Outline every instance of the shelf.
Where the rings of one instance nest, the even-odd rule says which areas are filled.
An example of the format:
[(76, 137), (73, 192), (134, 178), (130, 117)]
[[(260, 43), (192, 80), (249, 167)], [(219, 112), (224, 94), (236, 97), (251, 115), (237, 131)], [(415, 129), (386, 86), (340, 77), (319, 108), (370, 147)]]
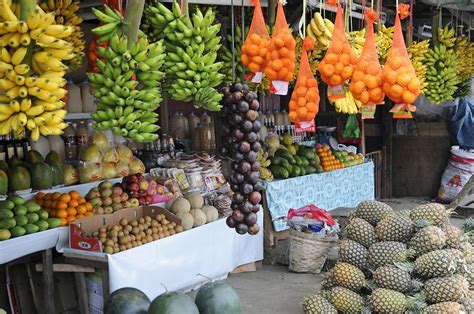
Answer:
[(78, 120), (87, 119), (91, 119), (91, 113), (71, 113), (67, 115), (64, 120)]
[[(200, 0), (189, 0), (187, 4), (192, 4), (213, 5), (220, 5), (229, 6), (233, 3), (234, 6), (242, 6), (242, 1), (244, 6), (253, 6), (251, 0)], [(261, 0), (261, 6), (266, 7), (268, 4), (268, 0)], [(162, 0), (162, 2), (172, 2), (175, 0)]]

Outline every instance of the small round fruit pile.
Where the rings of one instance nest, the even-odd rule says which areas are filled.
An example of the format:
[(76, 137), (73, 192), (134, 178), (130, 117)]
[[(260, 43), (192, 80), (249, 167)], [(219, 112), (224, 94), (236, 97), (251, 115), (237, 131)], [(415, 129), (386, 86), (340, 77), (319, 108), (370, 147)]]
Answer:
[(128, 220), (124, 218), (120, 220), (119, 224), (106, 227), (101, 227), (98, 231), (93, 233), (92, 236), (98, 238), (103, 245), (105, 253), (110, 254), (117, 253), (157, 240), (179, 233), (183, 231), (183, 227), (166, 219), (165, 215), (161, 214), (157, 214), (155, 217), (145, 216), (129, 222)]
[(307, 78), (302, 76), (298, 78), (297, 84), (295, 90), (292, 94), (289, 103), (289, 118), (291, 122), (296, 123), (302, 121), (312, 121), (315, 117), (319, 110), (319, 103), (320, 99), (319, 94), (317, 81), (313, 77)]
[(288, 28), (281, 28), (278, 32), (273, 34), (269, 44), (266, 57), (265, 75), (272, 81), (284, 81), (288, 82), (291, 81), (295, 67), (296, 62), (295, 53), (296, 42)]
[(139, 206), (138, 199), (129, 199), (129, 195), (120, 187), (115, 185), (109, 181), (104, 181), (99, 184), (99, 186), (91, 189), (87, 194), (85, 198), (92, 204), (94, 209), (94, 213), (99, 214), (110, 214), (123, 208), (135, 207)]
[(334, 154), (337, 159), (343, 163), (344, 167), (348, 167), (363, 163), (364, 161), (364, 156), (361, 154), (354, 154), (354, 153), (342, 150), (343, 151), (335, 151)]
[(71, 191), (67, 193), (61, 193), (57, 192), (53, 193), (48, 193), (38, 192), (33, 199), (34, 202), (41, 206), (44, 210), (48, 211), (51, 217), (61, 218), (61, 226), (64, 226), (75, 221), (75, 220), (94, 215), (92, 203), (86, 201), (86, 199), (80, 196), (79, 192), (75, 191)]
[(340, 160), (336, 159), (336, 157), (332, 152), (329, 146), (330, 145), (325, 144), (321, 145), (316, 148), (316, 152), (320, 159), (324, 172), (330, 171), (332, 170), (344, 168), (344, 165)]
[(383, 92), (393, 101), (397, 104), (413, 104), (415, 100), (420, 93), (420, 82), (410, 62), (409, 58), (404, 58), (398, 55), (396, 55), (388, 58), (382, 71), (384, 84), (383, 85)]
[(267, 53), (268, 38), (259, 35), (254, 33), (254, 34), (249, 35), (242, 47), (241, 61), (252, 73), (263, 72), (265, 62), (265, 58)]
[(355, 99), (359, 100), (363, 104), (379, 104), (383, 102), (384, 96), (382, 89), (383, 82), (381, 69), (380, 65), (376, 59), (374, 60), (366, 59), (368, 60), (360, 60), (357, 65), (350, 84), (349, 87)]
[(355, 54), (352, 50), (348, 42), (336, 42), (338, 41), (331, 43), (331, 51), (326, 54), (318, 67), (321, 74), (321, 79), (330, 86), (336, 86), (341, 84), (353, 76), (353, 66), (357, 63), (357, 58)]

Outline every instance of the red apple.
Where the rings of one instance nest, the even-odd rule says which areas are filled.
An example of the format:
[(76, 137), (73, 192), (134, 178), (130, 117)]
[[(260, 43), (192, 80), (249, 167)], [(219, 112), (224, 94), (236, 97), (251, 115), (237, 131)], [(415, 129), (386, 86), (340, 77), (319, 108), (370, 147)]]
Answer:
[(140, 190), (139, 192), (138, 190), (139, 196), (144, 197), (148, 195), (147, 191), (143, 190)]
[(152, 196), (148, 195), (146, 197), (145, 195), (145, 200), (147, 204), (149, 204), (153, 203), (153, 199)]
[(131, 183), (130, 185), (129, 183), (128, 189), (132, 191), (138, 191), (139, 189), (139, 185), (136, 183)]
[(113, 195), (118, 196), (119, 196), (123, 193), (123, 189), (121, 187), (117, 187), (117, 186), (113, 188)]
[(140, 205), (142, 205), (146, 204), (146, 201), (144, 197), (140, 197), (139, 200)]
[(138, 191), (130, 191), (129, 194), (130, 197), (137, 198), (139, 195)]
[(118, 195), (114, 195), (112, 198), (113, 203), (120, 203), (121, 201), (121, 197)]

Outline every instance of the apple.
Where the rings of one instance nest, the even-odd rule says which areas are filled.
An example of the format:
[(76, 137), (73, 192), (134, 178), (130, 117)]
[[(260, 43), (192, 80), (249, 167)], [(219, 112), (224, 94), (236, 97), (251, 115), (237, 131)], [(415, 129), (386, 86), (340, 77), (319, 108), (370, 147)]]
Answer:
[(103, 207), (99, 207), (95, 209), (95, 213), (98, 214), (104, 214), (104, 209)]
[(121, 203), (113, 203), (112, 206), (114, 212), (119, 210), (123, 208)]
[(138, 183), (132, 183), (128, 185), (128, 189), (132, 191), (137, 191), (139, 190), (139, 186)]
[(142, 174), (138, 173), (136, 174), (135, 175), (138, 180), (140, 180), (144, 179), (144, 176)]
[(122, 202), (127, 201), (129, 199), (129, 195), (126, 193), (124, 193), (120, 195), (120, 198)]
[(129, 201), (126, 201), (122, 202), (123, 209), (124, 208), (128, 208), (132, 207), (131, 203)]
[(114, 187), (112, 191), (113, 191), (113, 195), (117, 195), (119, 196), (123, 193), (123, 189), (120, 187)]
[(114, 195), (112, 198), (112, 202), (115, 203), (120, 203), (121, 201), (121, 197), (118, 195)]
[(112, 198), (108, 197), (103, 197), (102, 200), (102, 205), (105, 206), (109, 206), (111, 205), (113, 201), (112, 202)]
[(145, 190), (141, 190), (139, 191), (138, 192), (140, 197), (144, 197), (148, 195), (147, 191)]
[(100, 190), (102, 191), (100, 192), (102, 197), (108, 197), (112, 195), (112, 189), (110, 188), (105, 188)]
[(156, 189), (157, 193), (160, 194), (165, 194), (165, 191), (163, 186), (162, 185), (158, 185)]
[(153, 199), (152, 196), (148, 195), (146, 197), (145, 195), (145, 200), (147, 204), (151, 204), (153, 203)]
[(112, 206), (108, 206), (104, 207), (104, 213), (107, 214), (111, 214), (115, 211), (114, 210)]
[(149, 186), (156, 188), (157, 184), (156, 181), (152, 180), (149, 180), (148, 182)]
[(113, 184), (109, 181), (104, 181), (100, 183), (98, 187), (98, 188), (102, 190), (103, 189), (109, 188), (110, 190), (113, 186)]
[(102, 205), (102, 201), (100, 197), (96, 197), (89, 200), (89, 201), (93, 206), (94, 207), (100, 207)]
[(137, 198), (139, 195), (138, 191), (131, 191), (128, 193), (130, 197), (132, 197)]
[(141, 196), (140, 198), (139, 196), (139, 201), (140, 205), (142, 205), (146, 204), (146, 202), (145, 198)]
[(146, 180), (142, 180), (139, 182), (139, 186), (140, 190), (146, 191), (148, 188), (148, 182)]
[(140, 204), (138, 199), (136, 198), (131, 198), (129, 199), (130, 207), (138, 207)]
[(139, 180), (137, 176), (135, 175), (130, 175), (129, 177), (128, 175), (128, 179), (127, 181), (131, 183), (137, 183)]

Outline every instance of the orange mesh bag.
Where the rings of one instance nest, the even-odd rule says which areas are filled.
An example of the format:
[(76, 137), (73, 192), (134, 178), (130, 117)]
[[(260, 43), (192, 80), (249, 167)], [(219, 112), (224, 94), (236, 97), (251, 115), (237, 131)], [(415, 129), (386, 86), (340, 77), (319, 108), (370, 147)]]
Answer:
[(319, 110), (319, 103), (320, 99), (317, 80), (313, 76), (307, 54), (307, 51), (314, 47), (314, 42), (310, 37), (306, 37), (303, 44), (299, 70), (296, 83), (289, 104), (289, 118), (291, 122), (296, 123), (304, 121), (313, 121)]
[(338, 5), (335, 24), (330, 45), (323, 59), (318, 66), (318, 69), (321, 74), (321, 79), (330, 86), (337, 86), (342, 84), (347, 80), (352, 77), (354, 67), (357, 62), (357, 57), (351, 48), (346, 36), (344, 29), (344, 24), (342, 7), (339, 3)]
[(260, 3), (260, 0), (253, 0), (255, 7), (251, 25), (247, 36), (241, 50), (241, 61), (248, 70), (255, 74), (263, 71), (265, 67), (265, 58), (267, 54), (267, 48), (270, 38), (266, 26)]
[(413, 104), (420, 92), (420, 82), (417, 77), (414, 69), (408, 55), (404, 40), (399, 16), (397, 14), (395, 23), (394, 34), (391, 47), (388, 53), (382, 74), (383, 80), (383, 91), (391, 100), (395, 102), (395, 106), (392, 108), (391, 112), (395, 113), (394, 118), (412, 118), (411, 112), (415, 112), (416, 108)]
[(384, 98), (384, 94), (382, 90), (383, 83), (382, 76), (382, 70), (379, 61), (376, 48), (373, 24), (377, 16), (375, 11), (370, 9), (365, 14), (368, 26), (368, 29), (363, 49), (355, 68), (349, 88), (355, 99), (359, 100), (364, 105), (373, 105), (383, 103)]
[[(272, 36), (268, 46), (266, 57), (266, 61), (265, 74), (273, 84), (277, 94), (286, 95), (288, 83), (292, 79), (296, 64), (295, 51), (296, 43), (288, 26), (282, 4), (279, 1), (278, 6), (276, 20)], [(274, 84), (277, 81), (287, 82), (283, 84), (283, 88), (279, 88), (278, 83)], [(286, 92), (285, 89), (285, 84), (286, 86)]]

